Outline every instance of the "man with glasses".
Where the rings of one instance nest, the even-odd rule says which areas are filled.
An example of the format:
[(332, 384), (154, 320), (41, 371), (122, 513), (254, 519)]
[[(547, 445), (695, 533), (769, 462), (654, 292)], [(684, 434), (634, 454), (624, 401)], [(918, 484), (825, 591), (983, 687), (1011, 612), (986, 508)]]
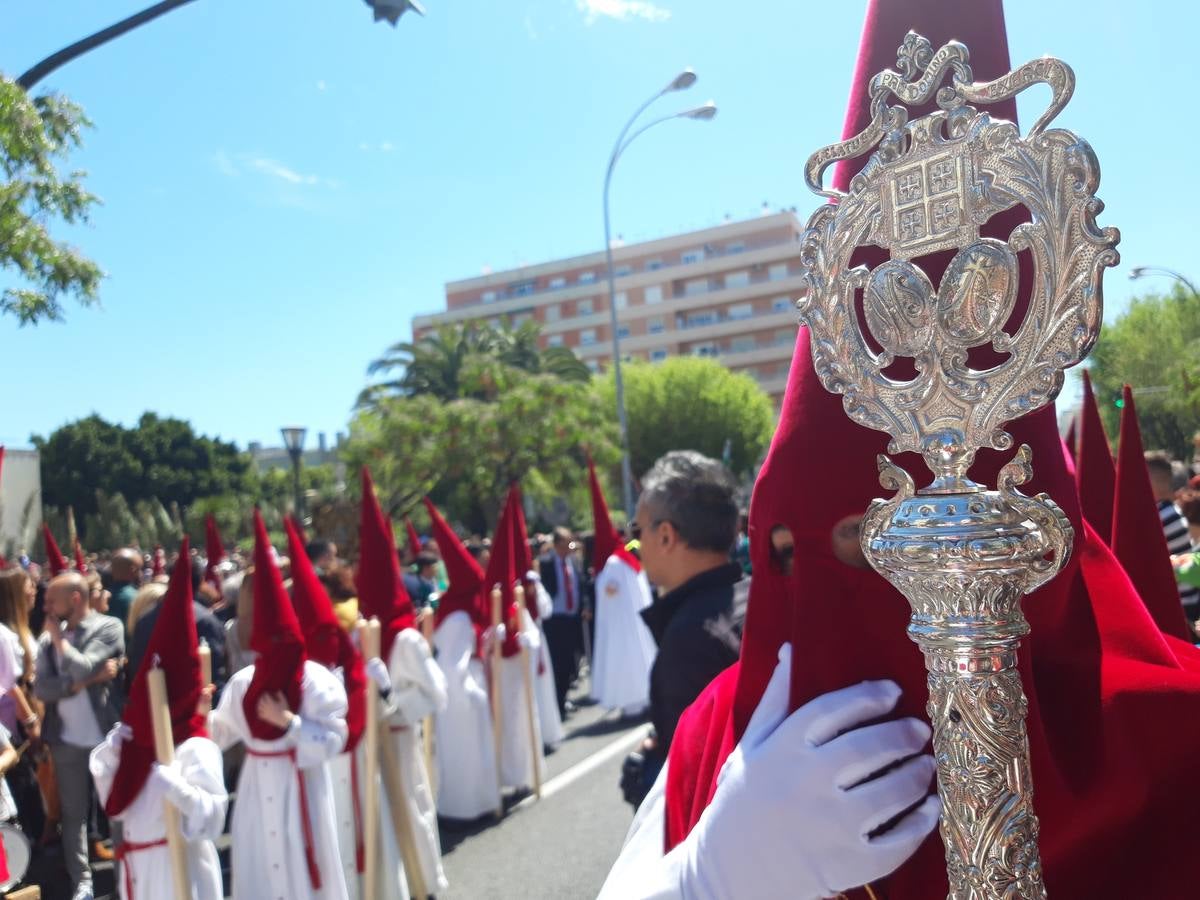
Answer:
[(650, 674), (650, 712), (655, 732), (642, 746), (644, 769), (639, 778), (648, 789), (665, 759), (680, 716), (714, 677), (738, 659), (749, 584), (739, 564), (730, 560), (739, 518), (734, 479), (721, 463), (694, 451), (673, 451), (661, 457), (644, 477), (634, 525), (634, 537), (639, 539), (642, 565), (650, 581), (658, 588), (659, 597), (641, 614), (658, 644), (658, 654)]
[(583, 650), (583, 638), (581, 614), (583, 607), (584, 583), (576, 553), (577, 543), (569, 529), (559, 527), (554, 530), (552, 551), (539, 562), (541, 582), (553, 601), (552, 614), (544, 620), (544, 629), (550, 653), (560, 716), (564, 717), (575, 708), (566, 700), (567, 693), (577, 674), (577, 655)]

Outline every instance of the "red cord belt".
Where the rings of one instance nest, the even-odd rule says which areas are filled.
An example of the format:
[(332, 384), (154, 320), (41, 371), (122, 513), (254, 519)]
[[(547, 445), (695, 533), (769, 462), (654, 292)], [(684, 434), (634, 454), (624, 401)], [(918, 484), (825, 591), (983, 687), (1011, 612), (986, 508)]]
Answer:
[(155, 841), (141, 842), (124, 841), (116, 847), (115, 854), (116, 860), (122, 864), (126, 900), (134, 900), (134, 887), (130, 866), (124, 863), (127, 856), (140, 851), (166, 846), (168, 840), (164, 837)]
[(306, 861), (311, 885), (314, 890), (321, 890), (320, 872), (316, 861), (312, 829), (308, 803), (306, 783), (302, 771), (296, 764), (296, 752), (295, 748), (278, 751), (257, 751), (246, 747), (246, 753), (251, 756), (265, 758), (275, 758), (286, 757), (291, 761), (297, 776)]

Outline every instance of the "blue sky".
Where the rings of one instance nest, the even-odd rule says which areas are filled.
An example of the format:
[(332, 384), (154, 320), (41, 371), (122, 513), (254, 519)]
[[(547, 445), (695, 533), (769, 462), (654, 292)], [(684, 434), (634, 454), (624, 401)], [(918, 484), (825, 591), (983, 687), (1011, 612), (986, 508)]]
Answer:
[[(807, 154), (839, 136), (865, 1), (823, 3), (595, 0), (425, 0), (428, 17), (405, 16), (397, 29), (373, 23), (362, 0), (198, 0), (190, 5), (63, 68), (42, 84), (81, 101), (97, 125), (73, 163), (89, 171), (88, 186), (105, 200), (90, 225), (71, 237), (106, 269), (101, 309), (68, 308), (68, 322), (23, 329), (0, 319), (1, 442), (14, 446), (92, 411), (129, 424), (145, 409), (188, 418), (205, 434), (277, 444), (279, 425), (296, 423), (331, 433), (344, 427), (369, 362), (391, 342), (409, 337), (411, 315), (442, 308), (444, 281), (601, 248), (602, 172), (616, 132), (637, 105), (684, 66), (694, 66), (700, 80), (688, 93), (660, 100), (662, 112), (714, 99), (721, 111), (713, 122), (675, 121), (646, 135), (623, 159), (613, 186), (614, 231), (630, 242), (752, 215), (762, 206), (813, 208), (800, 171)], [(1196, 149), (1190, 94), (1200, 17), (1194, 4), (1169, 0), (1008, 0), (1006, 11), (1013, 62), (1050, 52), (1070, 62), (1079, 77), (1075, 98), (1059, 122), (1089, 138), (1102, 164), (1103, 223), (1121, 227), (1123, 263), (1106, 278), (1108, 317), (1120, 310), (1136, 286), (1126, 276), (1133, 264), (1169, 265), (1196, 279)], [(46, 54), (147, 4), (147, 0), (12, 0), (0, 31), (0, 69), (13, 77)], [(1029, 123), (1040, 95), (1021, 106)]]

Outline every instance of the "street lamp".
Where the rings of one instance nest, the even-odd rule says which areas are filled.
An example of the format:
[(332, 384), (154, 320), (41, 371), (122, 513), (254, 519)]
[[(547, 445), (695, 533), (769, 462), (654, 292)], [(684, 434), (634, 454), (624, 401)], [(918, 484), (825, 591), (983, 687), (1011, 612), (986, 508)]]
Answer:
[(1164, 276), (1172, 279), (1181, 284), (1195, 297), (1200, 297), (1200, 292), (1189, 279), (1177, 271), (1163, 267), (1151, 266), (1135, 266), (1130, 271), (1129, 276), (1131, 280), (1137, 280), (1146, 276)]
[(306, 427), (281, 427), (281, 432), (285, 447), (292, 462), (294, 485), (294, 513), (297, 520), (302, 522), (304, 515), (300, 476), (303, 447), (306, 434)]
[(642, 104), (621, 130), (609, 159), (604, 180), (603, 195), (604, 230), (612, 351), (618, 419), (622, 449), (622, 477), (625, 514), (630, 521), (633, 516), (633, 486), (627, 420), (625, 407), (618, 328), (610, 221), (609, 192), (614, 167), (624, 150), (639, 136), (651, 127), (673, 119), (682, 118), (698, 120), (711, 120), (717, 112), (716, 104), (710, 101), (701, 106), (660, 117), (643, 125), (627, 137), (628, 132), (646, 109), (659, 98), (669, 93), (690, 88), (697, 80), (696, 74), (689, 68), (679, 73), (673, 80)]
[[(27, 92), (39, 81), (60, 67), (80, 56), (176, 9), (195, 0), (163, 0), (78, 41), (42, 60), (17, 78), (16, 83)], [(418, 0), (364, 0), (373, 9), (375, 22), (384, 20), (395, 26), (402, 14), (410, 9), (424, 16), (425, 11)]]

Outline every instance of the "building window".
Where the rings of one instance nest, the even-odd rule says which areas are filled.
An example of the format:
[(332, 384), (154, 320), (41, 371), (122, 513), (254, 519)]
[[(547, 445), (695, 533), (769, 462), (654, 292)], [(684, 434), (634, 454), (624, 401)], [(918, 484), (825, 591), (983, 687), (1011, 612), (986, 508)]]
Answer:
[(743, 320), (753, 317), (753, 304), (748, 302), (744, 303), (734, 304), (728, 307), (728, 319), (733, 320)]
[(692, 346), (690, 351), (693, 356), (710, 357), (714, 357), (718, 355), (718, 350), (714, 342), (705, 342), (704, 343), (696, 344)]
[(614, 293), (615, 308), (618, 310), (624, 310), (628, 305), (628, 297), (626, 291), (618, 291)]
[(701, 327), (716, 324), (718, 320), (716, 312), (712, 310), (706, 310), (701, 312), (691, 313), (686, 316), (685, 323), (685, 327), (690, 328)]
[(648, 305), (661, 303), (662, 299), (662, 285), (654, 285), (644, 288), (644, 303)]
[(751, 336), (740, 336), (735, 338), (731, 339), (729, 348), (731, 353), (739, 353), (752, 351), (756, 349), (757, 345), (757, 341), (755, 337)]
[(496, 291), (485, 291), (480, 298), (483, 303), (490, 303), (496, 300)]
[(628, 325), (622, 324), (618, 326), (617, 332), (620, 339), (628, 338), (630, 335), (630, 330)]
[(528, 296), (536, 291), (536, 280), (532, 279), (516, 283), (510, 285), (508, 291), (508, 295), (513, 297)]
[(587, 298), (577, 301), (576, 313), (580, 316), (585, 316), (593, 314), (593, 298)]
[(511, 320), (511, 324), (514, 328), (520, 326), (531, 319), (532, 314), (528, 312), (522, 312), (524, 313), (515, 314)]
[(781, 296), (773, 299), (772, 304), (772, 311), (776, 313), (794, 310), (795, 306), (790, 297), (786, 296)]
[(690, 264), (702, 261), (705, 257), (705, 252), (703, 248), (696, 249), (685, 251), (681, 254), (681, 264)]
[(726, 288), (734, 288), (746, 286), (750, 284), (750, 273), (744, 270), (743, 271), (731, 272), (725, 275), (724, 283)]
[(685, 282), (684, 287), (684, 296), (693, 296), (708, 292), (708, 278), (702, 279), (695, 279)]
[(501, 324), (500, 317), (493, 317), (488, 320), (488, 326), (492, 329), (499, 329)]
[(725, 253), (732, 254), (743, 252), (746, 250), (744, 242), (739, 241), (727, 245)]
[(622, 277), (630, 275), (633, 271), (632, 266), (626, 264), (618, 267), (614, 270), (614, 277)]
[(581, 284), (593, 283), (596, 279), (595, 273), (591, 271), (579, 273), (577, 281)]
[(770, 281), (787, 279), (789, 276), (787, 263), (778, 263), (770, 265), (768, 272), (768, 276)]
[(596, 329), (584, 329), (580, 331), (580, 346), (591, 346), (597, 343)]
[(559, 304), (552, 304), (544, 307), (544, 321), (548, 323), (559, 322), (561, 315), (561, 308)]
[(592, 374), (598, 374), (600, 370), (600, 366), (598, 360), (589, 360), (586, 364), (588, 368)]
[(547, 347), (560, 347), (564, 345), (564, 337), (561, 333), (547, 336)]
[(650, 360), (653, 362), (658, 362), (666, 359), (668, 355), (668, 351), (664, 349), (656, 349), (651, 351), (650, 356)]
[(566, 283), (566, 279), (562, 276), (551, 278), (548, 284), (548, 288), (551, 290), (559, 289), (565, 287)]
[(796, 338), (794, 330), (789, 328), (787, 329), (780, 329), (775, 332), (774, 341), (775, 345), (788, 345), (793, 344)]
[(655, 259), (645, 262), (645, 271), (652, 271), (660, 269), (663, 267), (663, 261), (660, 259)]
[(648, 320), (647, 323), (647, 332), (650, 334), (655, 334), (662, 333), (665, 329), (664, 321), (662, 317), (656, 317)]

